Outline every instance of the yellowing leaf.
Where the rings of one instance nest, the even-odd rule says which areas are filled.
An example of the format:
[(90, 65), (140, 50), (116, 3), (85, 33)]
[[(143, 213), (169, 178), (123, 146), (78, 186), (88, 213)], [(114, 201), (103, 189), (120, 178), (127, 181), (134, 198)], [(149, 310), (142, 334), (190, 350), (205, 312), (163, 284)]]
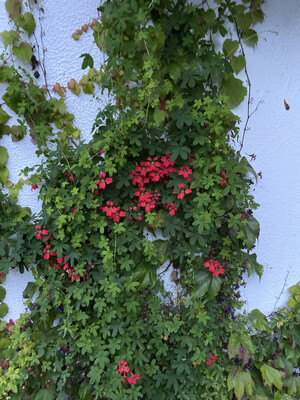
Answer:
[(260, 368), (264, 382), (265, 386), (267, 386), (270, 388), (274, 385), (275, 385), (277, 389), (281, 390), (282, 388), (282, 380), (281, 380), (283, 373), (272, 367), (266, 364), (263, 364), (261, 368)]

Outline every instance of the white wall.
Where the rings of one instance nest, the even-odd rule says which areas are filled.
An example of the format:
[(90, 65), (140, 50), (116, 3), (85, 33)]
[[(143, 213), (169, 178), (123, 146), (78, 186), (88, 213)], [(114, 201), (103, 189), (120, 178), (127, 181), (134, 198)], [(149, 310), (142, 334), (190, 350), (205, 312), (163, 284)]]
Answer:
[[(249, 74), (252, 86), (253, 109), (259, 101), (264, 101), (250, 120), (251, 129), (247, 132), (243, 150), (245, 154), (256, 154), (256, 160), (252, 164), (257, 171), (262, 171), (263, 179), (259, 181), (254, 190), (255, 200), (262, 205), (255, 215), (261, 225), (260, 238), (256, 248), (259, 262), (265, 266), (265, 272), (260, 283), (256, 275), (250, 278), (246, 289), (242, 290), (243, 297), (247, 302), (245, 308), (249, 311), (256, 308), (267, 314), (271, 313), (276, 303), (276, 307), (285, 305), (288, 297), (288, 287), (298, 282), (300, 269), (300, 226), (299, 222), (300, 208), (299, 202), (300, 194), (300, 138), (299, 125), (300, 97), (298, 93), (300, 86), (299, 66), (300, 62), (300, 5), (298, 0), (275, 0), (266, 2), (263, 9), (266, 15), (265, 22), (257, 27), (261, 39), (255, 49), (246, 48)], [(64, 87), (71, 78), (79, 79), (82, 73), (80, 55), (85, 52), (91, 53), (94, 58), (96, 68), (103, 59), (95, 45), (91, 45), (90, 34), (83, 34), (77, 43), (71, 37), (72, 33), (93, 16), (97, 16), (97, 8), (99, 0), (74, 1), (44, 0), (43, 7), (45, 11), (42, 25), (45, 32), (46, 62), (48, 85), (54, 85), (57, 81)], [(67, 97), (67, 107), (76, 115), (75, 124), (82, 132), (82, 138), (88, 138), (97, 111), (106, 99), (102, 97), (101, 103), (97, 100), (83, 94), (77, 97), (70, 92)], [(34, 148), (28, 136), (19, 143), (12, 143), (10, 137), (5, 137), (0, 140), (0, 145), (7, 146), (10, 156), (8, 164), (11, 180), (17, 182), (19, 171), (25, 166), (38, 163), (34, 153)], [(5, 284), (7, 295), (6, 300), (10, 309), (7, 318), (17, 318), (24, 308), (22, 301), (22, 291), (30, 278), (29, 274), (21, 275), (14, 271), (8, 275)], [(30, 206), (33, 212), (38, 212), (40, 208), (37, 198), (37, 193), (25, 187), (20, 196), (20, 205)], [(0, 30), (9, 29), (4, 5), (6, 0), (0, 0)], [(236, 113), (245, 121), (246, 115), (246, 102), (236, 109)], [(285, 97), (291, 109), (287, 112), (283, 103)], [(0, 85), (0, 96), (4, 91), (4, 84)]]

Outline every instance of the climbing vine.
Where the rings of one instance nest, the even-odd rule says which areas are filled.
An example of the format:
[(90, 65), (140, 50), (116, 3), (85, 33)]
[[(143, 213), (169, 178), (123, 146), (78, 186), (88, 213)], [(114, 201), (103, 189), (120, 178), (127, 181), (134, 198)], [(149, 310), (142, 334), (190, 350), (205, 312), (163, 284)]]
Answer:
[[(0, 131), (18, 141), (28, 133), (37, 146), (37, 154), (43, 157), (43, 162), (33, 168), (23, 168), (24, 177), (15, 186), (9, 179), (6, 164), (8, 152), (0, 146), (1, 217), (6, 225), (1, 229), (0, 254), (1, 280), (12, 268), (31, 269), (35, 279), (27, 285), (24, 294), (28, 310), (14, 323), (1, 321), (0, 344), (1, 367), (0, 396), (6, 399), (90, 399), (121, 400), (208, 399), (293, 400), (299, 397), (299, 286), (292, 287), (289, 305), (267, 319), (258, 309), (246, 316), (241, 313), (240, 286), (245, 285), (244, 276), (263, 272), (253, 252), (260, 225), (253, 215), (258, 206), (249, 190), (258, 177), (249, 162), (239, 151), (239, 119), (231, 110), (247, 95), (247, 89), (237, 76), (246, 66), (244, 51), (240, 54), (241, 45), (256, 45), (258, 37), (253, 25), (263, 21), (262, 0), (200, 2), (196, 5), (180, 0), (106, 0), (98, 7), (99, 17), (91, 19), (72, 35), (76, 41), (90, 29), (93, 33), (94, 42), (106, 56), (105, 63), (98, 66), (89, 53), (82, 54), (82, 70), (88, 69), (79, 82), (71, 77), (68, 82), (47, 86), (45, 61), (27, 39), (35, 33), (34, 6), (41, 15), (41, 5), (24, 5), (21, 0), (7, 0), (5, 5), (15, 29), (0, 34), (6, 49), (1, 57), (0, 82), (5, 82), (4, 107), (0, 109)], [(96, 116), (90, 141), (80, 141), (80, 132), (73, 124), (74, 116), (65, 108), (65, 93), (93, 95), (96, 85), (110, 94), (110, 101)], [(30, 210), (17, 206), (17, 193), (24, 183), (39, 191), (42, 209), (39, 215), (30, 217)], [(18, 115), (19, 126), (9, 126), (9, 109)], [(217, 50), (215, 36), (222, 37), (222, 50)], [(7, 310), (3, 302), (0, 306), (0, 317), (4, 318)], [(16, 66), (20, 59), (28, 63), (18, 70)], [(5, 291), (0, 288), (0, 301), (4, 301)], [(173, 283), (173, 291), (168, 290), (167, 280)], [(37, 84), (43, 78), (43, 87)]]

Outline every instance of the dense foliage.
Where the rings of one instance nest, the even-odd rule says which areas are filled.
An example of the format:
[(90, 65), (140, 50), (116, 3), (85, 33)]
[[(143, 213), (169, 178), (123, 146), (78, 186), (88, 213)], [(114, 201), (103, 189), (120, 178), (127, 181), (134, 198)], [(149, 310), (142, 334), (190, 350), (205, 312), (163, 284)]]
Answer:
[[(2, 193), (1, 216), (6, 225), (0, 230), (0, 266), (3, 278), (11, 268), (31, 268), (36, 280), (28, 284), (24, 294), (29, 310), (15, 323), (1, 321), (0, 339), (2, 378), (0, 384), (0, 397), (7, 399), (133, 399), (214, 399), (289, 400), (298, 398), (300, 391), (296, 368), (299, 364), (299, 285), (291, 289), (290, 307), (280, 310), (268, 320), (258, 309), (245, 316), (237, 313), (241, 307), (239, 287), (245, 285), (244, 276), (263, 272), (252, 250), (259, 233), (259, 225), (252, 212), (258, 207), (249, 191), (257, 174), (236, 148), (239, 138), (238, 119), (230, 108), (242, 101), (248, 90), (236, 76), (246, 65), (245, 57), (237, 51), (243, 43), (255, 45), (258, 39), (252, 25), (263, 21), (262, 0), (237, 2), (228, 0), (192, 5), (183, 0), (106, 0), (99, 8), (100, 16), (76, 31), (73, 36), (77, 41), (87, 30), (92, 30), (95, 43), (106, 55), (105, 64), (96, 69), (93, 58), (87, 53), (83, 54), (83, 69), (90, 68), (79, 83), (70, 78), (68, 89), (77, 95), (82, 91), (92, 95), (96, 84), (109, 92), (111, 101), (97, 116), (89, 143), (82, 142), (64, 103), (66, 88), (57, 83), (52, 89), (58, 97), (50, 97), (49, 87), (39, 87), (37, 71), (45, 67), (23, 37), (32, 35), (36, 29), (31, 7), (24, 13), (21, 0), (6, 0), (6, 6), (16, 30), (1, 33), (7, 51), (1, 56), (0, 81), (7, 83), (4, 101), (19, 117), (20, 126), (8, 127), (9, 114), (0, 109), (1, 134), (11, 134), (13, 140), (20, 140), (29, 131), (45, 161), (33, 169), (25, 168), (26, 181), (22, 180), (15, 187), (8, 179), (5, 149), (0, 147), (0, 182), (10, 188), (10, 194)], [(16, 205), (16, 193), (25, 181), (38, 191), (42, 206), (40, 215), (29, 218), (29, 211)], [(35, 71), (33, 77), (23, 69), (19, 73), (10, 63), (11, 55), (27, 60)], [(222, 53), (216, 49), (215, 36), (223, 37)], [(229, 37), (228, 29), (237, 30), (237, 41)], [(6, 315), (6, 306), (0, 304), (0, 318)], [(169, 292), (165, 283), (172, 280), (173, 289)], [(5, 291), (0, 290), (0, 301), (4, 301)]]

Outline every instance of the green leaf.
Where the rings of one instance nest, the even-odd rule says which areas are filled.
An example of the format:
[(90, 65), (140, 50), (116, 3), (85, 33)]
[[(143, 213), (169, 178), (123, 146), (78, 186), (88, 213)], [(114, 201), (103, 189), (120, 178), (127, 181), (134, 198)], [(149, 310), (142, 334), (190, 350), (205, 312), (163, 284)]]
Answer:
[(159, 110), (159, 109), (160, 108), (156, 107), (153, 115), (154, 121), (157, 126), (161, 125), (165, 120), (168, 114), (167, 112), (163, 110)]
[(240, 44), (238, 40), (236, 40), (226, 39), (223, 44), (223, 51), (224, 55), (228, 58), (231, 58), (235, 53), (238, 49)]
[(4, 165), (6, 164), (8, 157), (8, 153), (6, 148), (2, 146), (0, 146), (0, 167), (6, 166)]
[(32, 47), (27, 43), (22, 42), (19, 46), (13, 46), (12, 51), (12, 53), (18, 57), (23, 58), (31, 62), (31, 58), (33, 54)]
[(37, 289), (37, 284), (34, 282), (28, 282), (26, 287), (24, 291), (23, 292), (23, 298), (26, 299), (31, 298), (34, 294)]
[(233, 74), (229, 74), (223, 81), (221, 88), (222, 94), (226, 96), (228, 96), (230, 102), (234, 106), (235, 106), (241, 103), (244, 99), (244, 98), (247, 94), (247, 89), (248, 88), (244, 87), (243, 82), (239, 79), (234, 77)]
[(8, 307), (6, 303), (2, 303), (0, 306), (0, 318), (4, 318), (7, 315), (8, 311)]
[(168, 240), (164, 240), (160, 239), (158, 240), (152, 241), (152, 245), (153, 244), (158, 255), (158, 258), (161, 264), (163, 264), (168, 258), (168, 251), (170, 244)]
[(282, 382), (281, 378), (284, 373), (279, 371), (276, 369), (266, 364), (263, 364), (260, 369), (261, 370), (264, 383), (265, 386), (271, 388), (273, 384), (274, 385), (275, 385), (277, 389), (281, 390), (282, 388)]
[(22, 0), (6, 0), (5, 6), (6, 10), (8, 13), (10, 18), (12, 19), (16, 19), (21, 12)]
[(195, 274), (194, 278), (196, 282), (194, 289), (194, 295), (197, 297), (201, 297), (205, 295), (206, 293), (206, 299), (208, 300), (213, 298), (219, 293), (221, 285), (221, 281), (220, 277), (215, 277), (210, 273), (206, 271), (199, 271), (199, 272)]
[(1, 303), (4, 299), (6, 295), (6, 291), (4, 287), (2, 286), (0, 286), (0, 301)]
[(0, 124), (3, 124), (1, 123), (5, 124), (11, 117), (3, 110), (2, 109), (0, 105)]
[(36, 27), (36, 23), (34, 18), (32, 14), (29, 12), (27, 12), (22, 15), (21, 13), (19, 16), (18, 16), (16, 21), (18, 25), (26, 31), (29, 37), (32, 35)]
[(228, 353), (229, 359), (232, 359), (236, 357), (242, 361), (242, 366), (244, 367), (248, 362), (250, 358), (250, 355), (254, 354), (254, 348), (251, 340), (249, 336), (245, 334), (240, 334), (232, 333), (229, 339), (228, 346)]
[(0, 36), (4, 44), (5, 48), (5, 49), (11, 44), (14, 42), (19, 40), (18, 35), (16, 31), (12, 30), (8, 31), (6, 30), (2, 32), (1, 31)]
[(248, 277), (255, 271), (257, 275), (258, 275), (260, 279), (263, 273), (263, 266), (257, 262), (257, 255), (253, 253), (253, 254), (244, 253), (244, 262), (246, 262), (246, 266)]
[(248, 249), (252, 249), (259, 235), (260, 230), (260, 226), (258, 221), (252, 216), (251, 216), (247, 219), (247, 223), (241, 227), (242, 232), (244, 233), (244, 237), (246, 238), (248, 242), (247, 247)]
[(134, 279), (140, 283), (140, 289), (145, 288), (149, 286), (152, 288), (155, 286), (157, 280), (157, 276), (156, 271), (153, 267), (147, 263), (144, 263), (139, 265), (134, 273)]
[(243, 41), (248, 45), (256, 45), (258, 41), (258, 35), (256, 31), (252, 29), (247, 29), (243, 34)]
[(236, 16), (236, 20), (238, 27), (242, 29), (244, 31), (248, 30), (253, 22), (253, 19), (251, 14), (249, 13), (243, 14), (245, 13), (241, 13)]
[(10, 344), (10, 339), (8, 338), (0, 338), (0, 350), (4, 350), (8, 348)]
[(262, 331), (265, 329), (269, 333), (273, 332), (272, 331), (269, 325), (265, 315), (259, 310), (257, 309), (253, 309), (249, 314), (249, 319), (251, 323), (257, 330)]
[(82, 400), (90, 400), (91, 398), (92, 393), (92, 389), (90, 385), (85, 384), (81, 384), (79, 388), (79, 393), (78, 391), (79, 399)]
[(83, 53), (85, 54), (81, 54), (80, 57), (84, 57), (82, 64), (82, 67), (81, 67), (83, 70), (87, 68), (88, 67), (93, 68), (94, 64), (94, 61), (91, 55), (87, 53)]
[(0, 166), (0, 183), (4, 184), (3, 185), (7, 182), (9, 175), (9, 171), (7, 167), (5, 166)]
[(40, 389), (36, 395), (35, 398), (35, 400), (52, 400), (54, 398), (54, 394), (48, 390), (46, 389)]
[(233, 56), (231, 60), (231, 65), (235, 73), (238, 74), (246, 65), (246, 61), (244, 56), (242, 55), (238, 55), (240, 56)]
[(249, 370), (245, 371), (246, 372), (242, 371), (241, 367), (237, 366), (233, 366), (235, 367), (232, 367), (228, 376), (227, 383), (228, 389), (231, 390), (233, 389), (237, 400), (241, 400), (243, 397), (246, 392), (250, 397), (252, 395), (254, 386), (254, 382), (253, 381), (250, 373)]

